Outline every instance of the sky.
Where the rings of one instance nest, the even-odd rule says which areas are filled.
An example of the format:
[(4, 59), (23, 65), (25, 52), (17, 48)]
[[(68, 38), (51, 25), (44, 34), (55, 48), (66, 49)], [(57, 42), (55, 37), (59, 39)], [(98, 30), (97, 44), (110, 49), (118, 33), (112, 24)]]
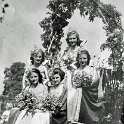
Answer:
[[(43, 18), (47, 16), (46, 13), (48, 10), (46, 7), (49, 1), (50, 0), (5, 0), (5, 2), (8, 2), (10, 6), (7, 8), (6, 13), (4, 20), (4, 21), (0, 26), (0, 58), (1, 56), (0, 63), (0, 80), (3, 80), (2, 79), (2, 73), (5, 67), (9, 67), (13, 62), (21, 61), (26, 63), (29, 59), (30, 51), (33, 47), (35, 44), (39, 46), (41, 45), (41, 41), (40, 36), (42, 34), (42, 30), (38, 24)], [(83, 19), (80, 15), (78, 10), (76, 10), (74, 14), (70, 20), (69, 19), (69, 24), (64, 30), (65, 36), (69, 30), (75, 30), (79, 31), (80, 39), (88, 41), (86, 45), (87, 48), (92, 55), (96, 55), (99, 54), (99, 48), (101, 43), (105, 42), (106, 38), (105, 36), (105, 32), (102, 28), (103, 24), (100, 19), (95, 19), (94, 23), (88, 22), (87, 17)], [(121, 12), (122, 14), (122, 23), (124, 28), (124, 9), (123, 4), (124, 6), (124, 0), (101, 0), (102, 2), (107, 3), (111, 3), (111, 4), (116, 6), (117, 10)], [(63, 41), (62, 49), (64, 49), (65, 43), (65, 37), (61, 40)], [(0, 92), (2, 92), (3, 86), (1, 81), (1, 85)]]

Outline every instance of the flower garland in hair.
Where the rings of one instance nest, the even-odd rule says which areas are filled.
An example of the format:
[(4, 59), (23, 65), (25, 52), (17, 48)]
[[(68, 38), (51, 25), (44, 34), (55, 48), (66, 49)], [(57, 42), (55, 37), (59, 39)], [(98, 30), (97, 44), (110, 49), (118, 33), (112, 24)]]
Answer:
[(32, 57), (36, 55), (38, 53), (39, 49), (37, 46), (33, 46), (35, 47), (31, 50), (31, 55)]

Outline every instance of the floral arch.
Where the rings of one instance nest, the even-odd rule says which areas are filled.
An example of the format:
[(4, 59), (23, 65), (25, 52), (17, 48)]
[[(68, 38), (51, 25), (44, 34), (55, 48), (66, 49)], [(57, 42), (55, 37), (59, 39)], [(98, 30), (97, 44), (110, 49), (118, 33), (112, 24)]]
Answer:
[[(110, 4), (105, 4), (103, 3), (99, 0), (50, 0), (48, 5), (47, 8), (49, 9), (48, 14), (49, 16), (45, 18), (39, 23), (44, 32), (41, 36), (41, 38), (44, 42), (43, 43), (44, 48), (46, 49), (46, 53), (47, 53), (53, 57), (57, 55), (61, 48), (61, 39), (64, 35), (63, 32), (63, 28), (69, 24), (68, 19), (70, 19), (76, 9), (79, 9), (80, 13), (80, 15), (84, 17), (87, 16), (90, 22), (93, 22), (95, 18), (101, 18), (104, 25), (102, 29), (106, 31), (106, 34), (107, 38), (105, 43), (101, 45), (101, 49), (109, 48), (112, 52), (109, 58), (109, 64), (113, 66), (116, 69), (121, 67), (121, 64), (122, 54), (124, 50), (123, 37), (123, 31), (121, 21), (121, 14), (117, 11), (115, 7)], [(105, 98), (112, 103), (108, 105), (112, 106), (110, 111), (115, 112), (115, 120), (116, 118), (116, 113), (114, 109), (121, 103), (121, 98), (117, 100), (119, 93), (118, 86), (118, 82), (113, 81), (111, 85), (107, 84), (107, 90), (108, 90), (106, 95), (109, 95)], [(4, 16), (6, 13), (6, 8), (10, 5), (3, 0), (0, 0), (4, 2), (3, 3), (1, 7), (2, 11), (2, 15), (0, 17), (0, 23), (2, 23), (4, 18)], [(108, 89), (112, 87), (112, 86), (116, 86), (112, 89)], [(104, 80), (107, 82), (108, 79)], [(111, 76), (111, 73), (107, 73), (110, 74)]]
[(48, 14), (49, 16), (45, 18), (39, 23), (44, 32), (41, 36), (41, 38), (44, 42), (43, 41), (43, 45), (46, 49), (47, 54), (48, 53), (52, 53), (52, 56), (55, 56), (61, 48), (61, 41), (60, 41), (64, 34), (63, 33), (63, 28), (69, 24), (68, 19), (70, 19), (71, 18), (73, 14), (75, 9), (79, 9), (80, 13), (80, 15), (84, 17), (87, 16), (90, 22), (93, 22), (95, 18), (101, 18), (104, 25), (103, 28), (104, 31), (105, 29), (107, 38), (105, 43), (101, 45), (101, 49), (109, 48), (112, 52), (112, 53), (109, 58), (109, 64), (116, 68), (120, 67), (122, 53), (124, 44), (123, 43), (123, 31), (121, 21), (121, 14), (117, 11), (115, 7), (110, 4), (105, 4), (101, 2), (99, 1), (101, 0), (50, 0), (48, 5), (47, 7), (49, 10)]
[(103, 50), (107, 47), (111, 52), (109, 59), (109, 64), (113, 67), (114, 71), (103, 68), (101, 68), (101, 75), (103, 71), (103, 76), (104, 78), (103, 83), (105, 90), (105, 98), (107, 105), (105, 112), (109, 114), (104, 118), (103, 119), (103, 123), (101, 124), (112, 123), (119, 123), (120, 121), (120, 114), (122, 103), (122, 99), (123, 93), (124, 92), (119, 90), (119, 86), (122, 82), (123, 84), (121, 72), (122, 72), (122, 54), (124, 50), (123, 35), (123, 30), (121, 22), (121, 14), (117, 11), (115, 7), (110, 4), (105, 4), (103, 3), (99, 0), (50, 0), (48, 5), (47, 7), (49, 10), (48, 14), (49, 16), (45, 18), (39, 23), (44, 32), (41, 36), (41, 38), (43, 41), (43, 45), (46, 50), (46, 53), (48, 53), (48, 55), (52, 56), (52, 59), (57, 55), (61, 48), (61, 39), (64, 35), (63, 30), (64, 27), (68, 25), (68, 21), (72, 16), (74, 12), (74, 10), (79, 9), (80, 13), (80, 15), (84, 17), (88, 15), (88, 21), (93, 22), (95, 18), (100, 18), (102, 21), (104, 25), (103, 24), (103, 29), (104, 31), (105, 29), (107, 38), (105, 43), (101, 45), (100, 49)]

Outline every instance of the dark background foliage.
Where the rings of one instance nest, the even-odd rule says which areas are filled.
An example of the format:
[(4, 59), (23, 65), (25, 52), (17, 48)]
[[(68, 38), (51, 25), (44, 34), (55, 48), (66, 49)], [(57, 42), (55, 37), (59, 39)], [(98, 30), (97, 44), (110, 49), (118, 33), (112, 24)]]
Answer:
[(12, 64), (9, 68), (5, 68), (4, 75), (5, 73), (4, 82), (3, 80), (4, 86), (4, 90), (1, 96), (0, 95), (0, 100), (2, 103), (2, 108), (1, 106), (2, 112), (5, 108), (5, 106), (7, 102), (12, 102), (14, 105), (15, 100), (15, 96), (21, 92), (22, 88), (22, 80), (25, 69), (25, 63), (20, 62), (16, 62)]

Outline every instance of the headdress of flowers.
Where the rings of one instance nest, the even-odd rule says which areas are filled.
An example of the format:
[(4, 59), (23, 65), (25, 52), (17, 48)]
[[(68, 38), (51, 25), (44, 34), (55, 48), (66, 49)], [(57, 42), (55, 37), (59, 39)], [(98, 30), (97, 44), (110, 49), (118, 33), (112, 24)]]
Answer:
[(33, 46), (35, 47), (31, 50), (31, 57), (32, 57), (37, 54), (40, 50), (37, 46)]

